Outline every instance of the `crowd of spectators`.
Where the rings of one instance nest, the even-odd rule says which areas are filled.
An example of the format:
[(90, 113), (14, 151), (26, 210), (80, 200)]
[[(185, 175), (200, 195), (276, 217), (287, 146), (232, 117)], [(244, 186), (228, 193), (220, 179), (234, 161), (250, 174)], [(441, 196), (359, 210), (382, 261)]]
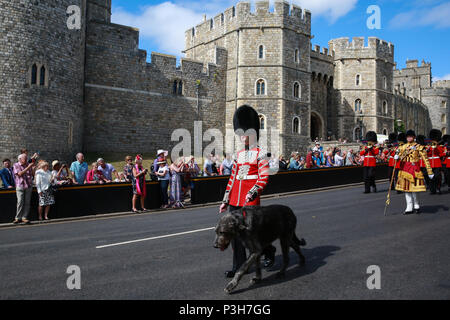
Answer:
[[(161, 189), (161, 198), (162, 208), (185, 208), (185, 199), (189, 198), (194, 185), (192, 179), (201, 176), (208, 177), (232, 174), (233, 158), (231, 154), (227, 154), (221, 157), (213, 153), (207, 156), (200, 168), (193, 156), (179, 158), (172, 161), (165, 150), (158, 150), (153, 165), (149, 168), (144, 168), (142, 155), (126, 156), (122, 171), (118, 172), (113, 165), (100, 158), (89, 166), (81, 152), (76, 155), (76, 160), (69, 166), (57, 160), (50, 163), (39, 159), (39, 153), (29, 157), (27, 149), (23, 149), (13, 165), (10, 159), (3, 159), (3, 168), (0, 172), (0, 176), (4, 189), (15, 189), (17, 197), (17, 210), (14, 223), (29, 223), (28, 217), (33, 186), (36, 187), (39, 197), (39, 220), (48, 220), (49, 208), (56, 202), (53, 194), (59, 186), (94, 184), (104, 184), (121, 182), (132, 184), (133, 191), (132, 208), (133, 212), (147, 211), (144, 205), (146, 189), (143, 185), (148, 178), (158, 181)], [(338, 147), (327, 147), (325, 151), (318, 140), (314, 147), (309, 149), (305, 156), (297, 152), (292, 152), (289, 158), (282, 156), (276, 158), (269, 154), (267, 156), (271, 170), (288, 171), (333, 167), (362, 165), (363, 159), (359, 150), (348, 149), (345, 152)], [(140, 198), (140, 208), (136, 207)], [(379, 161), (387, 160), (380, 157)]]

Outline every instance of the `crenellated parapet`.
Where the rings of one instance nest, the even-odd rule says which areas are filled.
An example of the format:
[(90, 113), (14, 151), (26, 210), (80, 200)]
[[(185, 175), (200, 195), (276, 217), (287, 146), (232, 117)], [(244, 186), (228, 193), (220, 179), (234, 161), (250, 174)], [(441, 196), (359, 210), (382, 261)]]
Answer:
[(314, 46), (311, 50), (311, 58), (314, 58), (320, 60), (324, 60), (324, 61), (332, 63), (334, 59), (332, 52), (330, 52), (328, 48), (322, 48), (318, 45), (314, 45)]
[(348, 37), (344, 37), (342, 38), (333, 39), (328, 42), (329, 46), (329, 49), (335, 57), (336, 60), (343, 59), (382, 59), (392, 63), (394, 62), (394, 46), (392, 43), (373, 37), (368, 37), (368, 42), (365, 46), (365, 37), (353, 37), (351, 43)]
[(299, 7), (295, 5), (291, 6), (288, 2), (277, 0), (274, 4), (274, 9), (270, 11), (269, 1), (265, 0), (256, 2), (254, 10), (252, 10), (250, 2), (240, 2), (221, 13), (209, 19), (205, 18), (203, 22), (185, 32), (185, 44), (186, 50), (201, 44), (207, 43), (213, 40), (221, 37), (233, 31), (251, 28), (261, 29), (270, 28), (287, 28), (309, 36), (311, 29), (311, 12), (308, 10), (303, 10)]

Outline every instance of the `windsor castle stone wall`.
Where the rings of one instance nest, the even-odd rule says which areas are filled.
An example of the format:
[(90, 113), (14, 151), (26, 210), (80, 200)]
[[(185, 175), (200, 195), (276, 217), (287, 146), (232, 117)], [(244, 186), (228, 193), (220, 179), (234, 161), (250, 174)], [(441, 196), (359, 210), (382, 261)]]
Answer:
[[(16, 1), (0, 0), (0, 100), (0, 157), (16, 157), (21, 147), (41, 152), (43, 158), (72, 160), (77, 151), (98, 152), (154, 153), (158, 148), (171, 149), (178, 141), (171, 142), (172, 131), (182, 128), (194, 136), (194, 121), (202, 121), (202, 133), (209, 129), (218, 129), (225, 137), (227, 129), (232, 131), (232, 119), (235, 109), (243, 104), (250, 104), (261, 114), (265, 127), (264, 134), (274, 127), (280, 134), (280, 143), (278, 152), (287, 154), (294, 150), (304, 152), (314, 137), (357, 140), (357, 132), (391, 133), (394, 129), (394, 121), (402, 120), (406, 126), (426, 135), (432, 127), (445, 130), (449, 127), (450, 85), (446, 81), (431, 83), (431, 64), (423, 62), (419, 67), (416, 60), (408, 61), (406, 69), (395, 69), (393, 44), (375, 38), (331, 39), (326, 49), (311, 45), (311, 15), (310, 11), (276, 0), (271, 10), (268, 1), (257, 1), (253, 10), (249, 2), (240, 2), (185, 32), (185, 57), (178, 66), (175, 56), (151, 52), (151, 63), (147, 62), (147, 52), (139, 48), (139, 31), (131, 26), (124, 26), (111, 23), (111, 0), (69, 0)], [(75, 4), (81, 8), (81, 29), (71, 31), (67, 26), (67, 7)], [(257, 80), (264, 80), (265, 92), (260, 96), (256, 91)], [(37, 66), (37, 84), (31, 84), (33, 63)], [(300, 84), (299, 97), (294, 94), (294, 83)], [(355, 111), (355, 100), (361, 100), (361, 110)], [(299, 130), (295, 133), (294, 118), (300, 122)], [(40, 86), (40, 67), (46, 70)], [(261, 58), (259, 53), (261, 45), (264, 50)], [(203, 147), (211, 142), (203, 140)], [(359, 84), (354, 80), (359, 75)]]

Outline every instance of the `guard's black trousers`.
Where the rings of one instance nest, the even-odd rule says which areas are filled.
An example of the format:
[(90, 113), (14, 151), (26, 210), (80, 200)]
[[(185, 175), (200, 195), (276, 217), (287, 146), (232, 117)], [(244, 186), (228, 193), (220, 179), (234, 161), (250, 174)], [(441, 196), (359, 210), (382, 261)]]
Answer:
[(424, 177), (425, 183), (426, 183), (426, 187), (429, 189), (430, 188), (430, 184), (431, 180), (429, 178), (427, 171), (427, 169), (423, 167), (421, 167), (421, 171)]
[[(247, 259), (246, 250), (244, 246), (239, 238), (235, 237), (231, 242), (232, 247), (233, 251), (233, 265), (232, 270), (234, 271), (238, 271), (240, 267), (244, 264)], [(267, 246), (263, 251), (265, 258), (271, 257), (272, 256), (273, 257), (276, 250), (276, 248), (272, 245)], [(236, 210), (240, 209), (242, 207), (235, 207), (230, 205), (229, 210), (230, 212)]]
[(430, 181), (430, 190), (431, 194), (435, 194), (438, 190), (440, 193), (442, 181), (441, 168), (432, 168), (434, 176)]
[(450, 167), (445, 166), (442, 168), (444, 175), (444, 180), (443, 185), (446, 184), (449, 188), (450, 190)]
[(363, 171), (365, 187), (365, 192), (370, 192), (370, 187), (376, 188), (375, 179), (376, 167), (363, 167)]
[[(393, 174), (394, 168), (394, 167), (389, 166), (388, 173), (388, 177), (391, 181), (391, 190), (395, 190), (396, 184), (397, 184), (398, 176), (398, 169), (395, 169), (395, 174), (394, 172)], [(394, 174), (394, 176), (392, 175)], [(393, 179), (392, 177), (393, 176)]]

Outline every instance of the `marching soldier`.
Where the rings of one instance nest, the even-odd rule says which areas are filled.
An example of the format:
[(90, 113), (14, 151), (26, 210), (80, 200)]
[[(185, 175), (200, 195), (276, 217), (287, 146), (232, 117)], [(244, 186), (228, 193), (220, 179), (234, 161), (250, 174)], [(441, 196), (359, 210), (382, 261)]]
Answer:
[(425, 147), (415, 142), (416, 133), (412, 130), (410, 130), (406, 133), (407, 139), (407, 143), (400, 147), (397, 152), (395, 159), (400, 162), (400, 170), (398, 175), (398, 179), (396, 187), (396, 190), (404, 192), (407, 206), (404, 214), (420, 213), (420, 207), (417, 193), (426, 191), (424, 176), (420, 168), (420, 159), (423, 159), (426, 167), (429, 178), (433, 180), (433, 172), (427, 157), (427, 152)]
[(365, 192), (366, 194), (371, 192), (371, 186), (375, 194), (377, 191), (375, 181), (376, 157), (379, 153), (379, 149), (380, 148), (376, 147), (377, 141), (377, 136), (375, 132), (369, 131), (366, 135), (367, 144), (359, 154), (364, 157), (363, 169), (364, 171)]
[[(260, 122), (258, 114), (253, 108), (247, 105), (244, 105), (236, 110), (233, 121), (235, 133), (240, 136), (241, 140), (245, 145), (244, 149), (238, 152), (233, 164), (232, 171), (224, 196), (223, 202), (220, 208), (220, 213), (224, 212), (228, 209), (233, 211), (245, 206), (260, 206), (260, 195), (267, 185), (269, 178), (269, 163), (265, 155), (256, 143), (259, 138)], [(232, 278), (246, 260), (246, 253), (245, 248), (239, 239), (235, 238), (232, 242), (233, 252), (233, 265), (232, 270), (225, 273), (226, 277)], [(275, 254), (276, 248), (271, 245), (262, 252), (265, 254), (264, 266), (269, 267), (273, 265), (275, 258)]]
[(441, 188), (442, 178), (441, 174), (442, 164), (441, 158), (445, 156), (444, 148), (438, 144), (442, 137), (442, 132), (436, 129), (432, 129), (429, 136), (431, 143), (428, 148), (428, 158), (430, 162), (431, 167), (433, 171), (434, 177), (430, 182), (430, 194), (436, 194), (436, 192), (441, 195)]
[[(388, 164), (389, 168), (388, 175), (389, 178), (394, 177), (391, 182), (392, 186), (390, 187), (395, 188), (395, 184), (397, 180), (397, 176), (398, 172), (397, 168), (398, 166), (394, 158), (398, 147), (398, 135), (395, 133), (391, 133), (390, 135), (389, 133), (388, 143), (388, 147), (387, 149), (383, 151), (384, 156), (388, 159)], [(393, 172), (395, 169), (395, 173)]]

